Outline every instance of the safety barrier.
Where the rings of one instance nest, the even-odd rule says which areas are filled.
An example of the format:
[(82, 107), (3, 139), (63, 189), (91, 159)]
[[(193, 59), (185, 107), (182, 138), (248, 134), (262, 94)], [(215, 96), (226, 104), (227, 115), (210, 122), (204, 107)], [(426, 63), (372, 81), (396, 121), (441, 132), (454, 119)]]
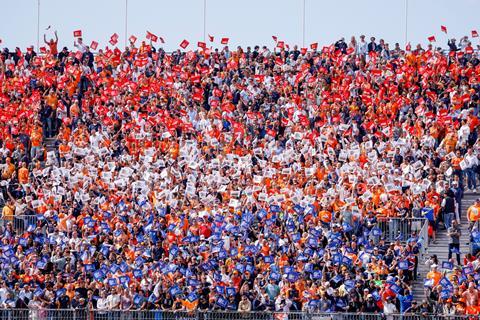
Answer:
[(10, 222), (12, 224), (13, 228), (17, 233), (17, 234), (21, 234), (28, 230), (29, 226), (36, 226), (38, 220), (37, 216), (33, 215), (18, 215), (11, 218), (1, 218), (0, 221), (0, 226), (6, 227)]
[(385, 217), (378, 217), (378, 226), (380, 229), (385, 240), (390, 242), (398, 240), (405, 242), (414, 234), (418, 236), (424, 226), (426, 225), (427, 235), (428, 237), (428, 220), (424, 218), (407, 218)]
[(63, 310), (31, 309), (0, 309), (0, 319), (9, 320), (228, 320), (306, 320), (418, 320), (435, 320), (433, 319), (445, 320), (480, 319), (479, 316), (428, 314), (392, 314), (386, 315), (382, 313), (373, 314), (365, 313), (319, 313), (297, 312), (288, 313), (284, 312), (226, 312), (220, 311), (204, 312), (196, 311), (190, 312), (180, 311), (176, 312), (170, 311), (130, 310), (126, 311), (120, 310), (111, 310), (107, 311), (79, 309)]
[(429, 244), (429, 238), (428, 231), (429, 223), (428, 219), (424, 219), (422, 226), (418, 234), (420, 245), (420, 252), (422, 255), (427, 254), (427, 252)]
[[(422, 243), (422, 251), (425, 251), (428, 246), (428, 220), (423, 218), (405, 218), (383, 217), (379, 217), (377, 226), (381, 231), (381, 236), (388, 242), (393, 242), (397, 240), (403, 242), (407, 241), (414, 233), (418, 237)], [(12, 219), (0, 218), (0, 226), (5, 226), (9, 223), (11, 223), (16, 232), (20, 234), (28, 230), (29, 226), (36, 226), (39, 220), (37, 216), (33, 215), (22, 215), (18, 216), (14, 216)]]
[(478, 254), (480, 251), (480, 243), (479, 239), (474, 235), (477, 235), (480, 230), (480, 219), (479, 221), (473, 222), (469, 222), (469, 228), (471, 232), (470, 235), (470, 252), (473, 256), (474, 255)]

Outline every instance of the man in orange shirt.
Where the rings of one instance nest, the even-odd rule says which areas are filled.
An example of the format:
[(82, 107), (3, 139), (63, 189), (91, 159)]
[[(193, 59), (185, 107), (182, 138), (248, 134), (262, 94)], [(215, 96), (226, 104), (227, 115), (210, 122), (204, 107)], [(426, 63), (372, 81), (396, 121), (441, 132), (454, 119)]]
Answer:
[(36, 128), (34, 128), (30, 136), (31, 144), (31, 158), (34, 159), (41, 150), (42, 137), (42, 133)]
[(470, 229), (472, 228), (475, 223), (479, 220), (480, 216), (480, 198), (478, 198), (473, 205), (468, 208), (467, 213), (467, 218), (470, 224)]
[(25, 162), (23, 162), (22, 164), (21, 162), (21, 167), (18, 171), (18, 177), (19, 183), (23, 185), (28, 183), (29, 181), (29, 171), (27, 167)]
[(1, 174), (1, 176), (3, 180), (7, 180), (10, 179), (15, 171), (15, 166), (12, 162), (12, 161), (10, 157), (9, 156), (6, 160), (6, 162)]
[(451, 163), (453, 170), (453, 174), (457, 176), (458, 176), (460, 185), (462, 188), (463, 184), (463, 172), (461, 168), (460, 164), (463, 160), (463, 158), (460, 151), (458, 149), (455, 153), (455, 156), (451, 159)]
[(441, 144), (441, 146), (443, 146), (447, 153), (453, 152), (456, 146), (458, 140), (455, 133), (453, 132), (449, 132), (444, 139)]
[(55, 37), (55, 40), (51, 39), (48, 42), (46, 39), (46, 34), (44, 34), (44, 42), (49, 46), (50, 52), (53, 56), (56, 56), (58, 54), (58, 50), (57, 46), (58, 42), (58, 37), (56, 29), (54, 33)]
[(13, 222), (13, 220), (15, 212), (15, 205), (13, 200), (9, 200), (4, 206), (2, 210), (2, 213), (1, 218), (6, 222)]

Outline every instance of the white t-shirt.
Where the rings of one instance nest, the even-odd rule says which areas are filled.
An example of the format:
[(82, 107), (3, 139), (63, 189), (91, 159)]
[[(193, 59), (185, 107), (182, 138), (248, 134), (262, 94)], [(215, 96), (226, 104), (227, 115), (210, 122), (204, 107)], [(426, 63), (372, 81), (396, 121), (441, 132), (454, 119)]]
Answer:
[(384, 313), (388, 315), (389, 314), (397, 313), (396, 305), (390, 302), (386, 302), (384, 305)]
[(6, 300), (8, 291), (6, 288), (0, 288), (0, 303), (2, 303)]
[(114, 309), (118, 309), (120, 305), (120, 295), (118, 294), (111, 294), (107, 297), (108, 305), (108, 309), (112, 310)]
[(102, 298), (100, 297), (97, 301), (97, 309), (100, 310), (107, 310), (108, 306), (108, 302), (107, 298)]
[(478, 165), (478, 160), (477, 155), (472, 153), (471, 155), (467, 154), (465, 155), (465, 159), (468, 164), (468, 168), (471, 168), (473, 166)]

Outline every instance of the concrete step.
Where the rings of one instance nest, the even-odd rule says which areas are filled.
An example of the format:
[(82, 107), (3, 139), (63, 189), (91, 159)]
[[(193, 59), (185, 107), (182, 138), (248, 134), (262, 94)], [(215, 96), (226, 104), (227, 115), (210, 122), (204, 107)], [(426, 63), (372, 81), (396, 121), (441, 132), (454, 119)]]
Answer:
[[(425, 261), (433, 254), (437, 255), (439, 261), (440, 267), (442, 262), (448, 260), (448, 250), (449, 238), (446, 230), (441, 229), (437, 231), (435, 244), (431, 241), (427, 249), (427, 253), (423, 257), (419, 258), (418, 273), (417, 281), (414, 282), (412, 286), (412, 293), (416, 301), (420, 301), (424, 299), (424, 287), (423, 285), (426, 274), (431, 270), (425, 265)], [(480, 197), (480, 193), (473, 192), (469, 192), (464, 194), (462, 201), (462, 205), (460, 217), (460, 229), (462, 233), (460, 240), (460, 250), (462, 260), (465, 253), (470, 253), (470, 248), (469, 244), (470, 240), (470, 232), (468, 229), (468, 222), (466, 214), (469, 207), (473, 204), (476, 199)], [(455, 254), (452, 258), (456, 258)]]

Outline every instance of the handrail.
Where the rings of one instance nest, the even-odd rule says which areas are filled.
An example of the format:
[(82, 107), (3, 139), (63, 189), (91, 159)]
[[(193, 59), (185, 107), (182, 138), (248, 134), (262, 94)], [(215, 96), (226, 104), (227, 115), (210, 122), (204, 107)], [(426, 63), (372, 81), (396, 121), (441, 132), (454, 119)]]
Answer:
[(479, 319), (478, 315), (448, 315), (429, 313), (406, 313), (402, 314), (396, 313), (389, 314), (381, 313), (352, 313), (330, 312), (305, 312), (253, 311), (249, 312), (235, 311), (224, 311), (220, 310), (210, 311), (172, 311), (150, 310), (109, 310), (87, 309), (49, 309), (34, 308), (30, 309), (0, 309), (0, 317), (3, 319), (27, 320), (36, 319), (71, 319), (79, 320), (83, 319), (87, 320), (101, 319), (105, 320), (116, 319), (157, 319), (161, 320), (176, 319), (214, 320), (221, 319), (237, 319), (241, 320), (248, 319), (255, 320), (259, 319), (284, 320), (315, 320), (373, 320), (390, 319), (394, 320), (433, 319), (457, 320), (464, 319)]

